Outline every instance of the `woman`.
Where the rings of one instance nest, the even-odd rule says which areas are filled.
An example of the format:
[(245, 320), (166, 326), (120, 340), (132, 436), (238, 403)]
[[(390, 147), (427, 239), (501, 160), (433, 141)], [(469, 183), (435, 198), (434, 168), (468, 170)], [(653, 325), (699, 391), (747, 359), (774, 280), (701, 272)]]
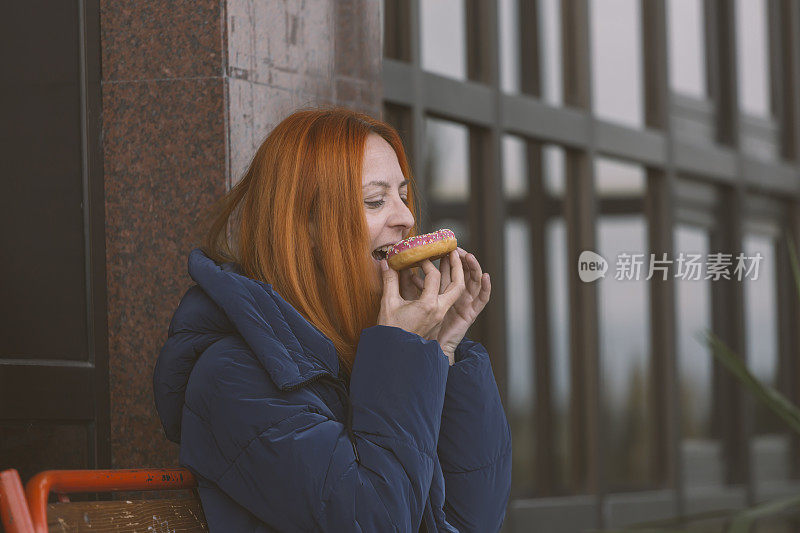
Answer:
[(429, 260), (423, 263), (424, 280), (410, 271), (394, 272), (375, 250), (416, 233), (412, 177), (399, 136), (391, 126), (362, 114), (342, 109), (297, 111), (280, 123), (261, 145), (244, 177), (218, 204), (203, 248), (191, 252), (188, 267), (194, 282), (175, 312), (153, 376), (156, 405), (168, 438), (180, 444), (180, 462), (196, 474), (203, 508), (212, 531), (426, 531), (499, 531), (510, 491), (511, 437), (485, 348), (463, 337), (490, 297), (490, 281), (473, 255), (459, 248), (440, 261), (441, 273)]

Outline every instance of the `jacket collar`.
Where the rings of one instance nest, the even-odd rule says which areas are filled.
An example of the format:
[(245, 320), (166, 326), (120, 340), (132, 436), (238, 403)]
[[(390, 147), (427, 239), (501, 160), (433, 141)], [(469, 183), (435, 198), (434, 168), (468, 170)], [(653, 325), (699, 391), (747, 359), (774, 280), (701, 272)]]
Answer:
[(240, 267), (232, 262), (218, 265), (200, 249), (195, 249), (189, 254), (188, 267), (190, 276), (225, 314), (230, 322), (244, 339), (277, 386), (283, 390), (295, 388), (309, 380), (326, 373), (337, 378), (339, 371), (339, 362), (333, 342), (307, 320), (267, 284), (242, 275)]

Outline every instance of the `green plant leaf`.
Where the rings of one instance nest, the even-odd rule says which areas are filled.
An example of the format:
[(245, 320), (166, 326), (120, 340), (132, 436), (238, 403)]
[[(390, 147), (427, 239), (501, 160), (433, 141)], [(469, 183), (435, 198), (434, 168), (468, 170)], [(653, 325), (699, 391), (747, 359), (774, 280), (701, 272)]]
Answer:
[(714, 355), (737, 379), (740, 383), (750, 390), (757, 399), (763, 403), (774, 413), (789, 425), (791, 429), (800, 435), (800, 409), (782, 394), (773, 388), (761, 383), (749, 370), (742, 359), (736, 355), (712, 332), (707, 330), (705, 334), (705, 340), (711, 348)]
[(798, 298), (800, 298), (800, 264), (798, 260), (796, 248), (794, 242), (789, 234), (786, 235), (787, 242), (789, 253), (791, 266), (794, 280), (796, 288), (798, 292)]
[(731, 518), (736, 511), (729, 509), (718, 509), (720, 510), (705, 511), (679, 517), (673, 517), (638, 523), (621, 528), (605, 529), (594, 533), (719, 533), (725, 530)]
[(777, 514), (796, 506), (800, 505), (800, 496), (794, 495), (789, 497), (767, 502), (757, 506), (747, 509), (735, 514), (730, 524), (729, 533), (749, 533), (754, 523), (759, 519)]

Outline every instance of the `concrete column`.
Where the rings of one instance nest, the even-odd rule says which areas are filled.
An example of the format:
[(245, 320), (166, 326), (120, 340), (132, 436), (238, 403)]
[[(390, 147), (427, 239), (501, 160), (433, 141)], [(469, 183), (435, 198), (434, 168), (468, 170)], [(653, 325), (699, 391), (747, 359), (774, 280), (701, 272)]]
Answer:
[(336, 103), (380, 116), (382, 50), (380, 0), (159, 0), (147, 2), (101, 1), (103, 147), (105, 198), (112, 467), (175, 465), (178, 447), (164, 439), (152, 397), (152, 370), (166, 336), (170, 318), (191, 280), (185, 270), (188, 253), (203, 238), (198, 218), (241, 176), (254, 152), (271, 128), (298, 106)]

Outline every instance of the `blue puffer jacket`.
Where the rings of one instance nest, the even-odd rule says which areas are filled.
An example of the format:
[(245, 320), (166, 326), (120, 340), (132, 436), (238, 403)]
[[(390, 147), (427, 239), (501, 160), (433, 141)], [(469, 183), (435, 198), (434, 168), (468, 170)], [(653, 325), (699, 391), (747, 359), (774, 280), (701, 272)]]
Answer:
[(451, 367), (437, 343), (395, 327), (377, 326), (363, 330), (349, 384), (340, 370), (333, 344), (268, 285), (241, 275), (235, 264), (218, 265), (198, 249), (189, 254), (189, 272), (196, 284), (187, 291), (171, 321), (167, 341), (160, 354), (154, 373), (155, 401), (167, 438), (180, 444), (180, 462), (197, 476), (201, 500), (211, 531), (450, 532), (496, 532), (501, 528), (510, 491), (511, 437), (486, 350), (479, 344), (465, 339), (457, 348), (456, 363)]

